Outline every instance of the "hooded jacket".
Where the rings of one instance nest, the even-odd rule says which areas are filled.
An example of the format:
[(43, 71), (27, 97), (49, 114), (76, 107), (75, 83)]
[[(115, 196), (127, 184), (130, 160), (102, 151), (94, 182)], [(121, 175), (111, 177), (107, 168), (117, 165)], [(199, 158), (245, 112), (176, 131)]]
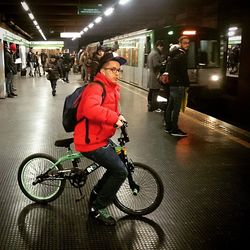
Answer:
[(106, 92), (105, 98), (103, 100), (103, 87), (99, 84), (90, 83), (84, 90), (81, 100), (77, 109), (77, 120), (81, 120), (85, 116), (88, 120), (89, 126), (88, 130), (89, 134), (90, 143), (86, 143), (85, 139), (86, 137), (86, 119), (83, 120), (76, 125), (74, 132), (74, 141), (76, 150), (80, 152), (87, 152), (95, 150), (108, 144), (108, 140), (115, 134), (116, 130), (114, 126), (118, 119), (119, 114), (118, 105), (120, 97), (120, 86), (112, 82), (101, 73), (99, 72), (94, 79), (94, 81), (98, 81), (103, 83), (105, 88)]

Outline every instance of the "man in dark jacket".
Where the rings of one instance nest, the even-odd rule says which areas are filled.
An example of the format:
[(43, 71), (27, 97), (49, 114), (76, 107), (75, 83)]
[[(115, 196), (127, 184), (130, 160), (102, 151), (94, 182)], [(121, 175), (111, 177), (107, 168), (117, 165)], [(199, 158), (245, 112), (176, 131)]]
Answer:
[(68, 84), (69, 82), (69, 78), (68, 78), (71, 65), (71, 60), (69, 52), (69, 49), (65, 49), (64, 52), (64, 54), (62, 56), (61, 65), (63, 76), (63, 81), (67, 82)]
[(100, 61), (102, 57), (103, 57), (105, 52), (104, 53), (104, 48), (100, 46), (96, 49), (98, 50), (93, 54), (93, 56), (90, 66), (91, 71), (90, 74), (90, 81), (93, 81), (94, 78), (98, 72)]
[(147, 85), (149, 89), (148, 98), (148, 111), (153, 111), (157, 109), (157, 98), (159, 91), (161, 87), (160, 83), (158, 79), (158, 75), (160, 74), (160, 70), (162, 65), (163, 59), (161, 55), (162, 51), (163, 51), (164, 45), (163, 41), (160, 40), (156, 42), (155, 47), (149, 54), (148, 57), (148, 61), (147, 61), (149, 69), (149, 74), (148, 85)]
[[(77, 110), (77, 120), (81, 120), (76, 126), (74, 132), (74, 141), (76, 150), (83, 153), (87, 157), (93, 160), (102, 166), (107, 170), (103, 176), (98, 182), (91, 193), (89, 206), (90, 208), (90, 216), (106, 225), (114, 225), (116, 221), (108, 212), (106, 208), (113, 200), (122, 183), (123, 183), (127, 176), (127, 171), (125, 166), (115, 151), (110, 139), (115, 133), (117, 128), (121, 127), (125, 118), (120, 114), (119, 109), (120, 87), (118, 83), (119, 74), (121, 65), (126, 63), (126, 59), (121, 57), (113, 57), (113, 53), (109, 53), (104, 56), (99, 65), (99, 71), (95, 77), (94, 80), (102, 83), (103, 87), (99, 84), (93, 82), (93, 83), (88, 84), (83, 94)], [(104, 86), (106, 95), (103, 100), (103, 88)], [(89, 136), (89, 141), (85, 140), (87, 135)], [(88, 118), (83, 120), (82, 120), (82, 117)]]
[(170, 97), (168, 103), (167, 109), (165, 113), (165, 119), (166, 127), (165, 131), (171, 135), (180, 137), (187, 136), (187, 134), (180, 130), (178, 126), (179, 113), (181, 108), (181, 104), (183, 99), (185, 95), (185, 90), (189, 85), (189, 79), (187, 69), (187, 51), (189, 47), (189, 41), (190, 43), (189, 37), (185, 36), (181, 36), (179, 39), (179, 47), (176, 47), (174, 50), (170, 51), (168, 63), (168, 69), (170, 84)]
[(16, 51), (16, 46), (15, 44), (11, 44), (10, 47), (11, 48), (5, 47), (4, 54), (5, 69), (6, 87), (7, 97), (12, 98), (17, 95), (13, 90), (13, 80), (14, 74), (16, 74), (17, 73), (16, 66), (13, 59), (13, 55)]

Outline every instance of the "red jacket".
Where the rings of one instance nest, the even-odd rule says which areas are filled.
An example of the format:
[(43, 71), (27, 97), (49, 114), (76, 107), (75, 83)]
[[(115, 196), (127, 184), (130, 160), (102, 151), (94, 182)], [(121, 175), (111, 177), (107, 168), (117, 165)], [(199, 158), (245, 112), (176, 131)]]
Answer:
[(77, 119), (79, 120), (83, 117), (87, 118), (89, 122), (89, 136), (90, 142), (89, 144), (85, 142), (86, 134), (86, 119), (76, 125), (74, 132), (74, 141), (76, 150), (80, 152), (86, 152), (90, 151), (95, 150), (108, 144), (108, 139), (112, 137), (116, 133), (116, 128), (114, 128), (114, 124), (118, 121), (119, 112), (118, 108), (118, 104), (120, 97), (120, 86), (106, 78), (102, 73), (98, 73), (94, 80), (104, 83), (106, 94), (104, 100), (102, 96), (103, 92), (103, 88), (98, 84), (91, 84), (87, 86), (84, 90), (83, 95), (79, 104), (77, 111)]

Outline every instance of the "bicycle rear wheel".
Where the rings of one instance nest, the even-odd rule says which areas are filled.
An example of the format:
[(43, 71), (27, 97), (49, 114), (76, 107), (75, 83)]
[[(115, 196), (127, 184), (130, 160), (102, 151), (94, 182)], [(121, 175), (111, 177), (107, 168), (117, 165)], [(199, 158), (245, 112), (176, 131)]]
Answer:
[(116, 206), (122, 211), (127, 214), (132, 215), (145, 215), (150, 213), (154, 211), (160, 204), (163, 198), (164, 190), (162, 181), (157, 173), (152, 169), (148, 166), (142, 163), (134, 162), (134, 171), (130, 174), (132, 174), (132, 178), (136, 185), (138, 185), (138, 190), (132, 190), (130, 186), (127, 178), (120, 188), (116, 195), (114, 202), (115, 206)]
[[(65, 187), (66, 180), (53, 179), (53, 177), (48, 179), (44, 178), (41, 182), (34, 184), (38, 176), (47, 172), (56, 161), (56, 159), (49, 155), (41, 153), (31, 155), (25, 159), (21, 164), (18, 171), (18, 184), (25, 196), (34, 201), (38, 203), (47, 203), (52, 201), (56, 199), (60, 196), (63, 191)], [(59, 164), (51, 171), (61, 170), (64, 168)]]

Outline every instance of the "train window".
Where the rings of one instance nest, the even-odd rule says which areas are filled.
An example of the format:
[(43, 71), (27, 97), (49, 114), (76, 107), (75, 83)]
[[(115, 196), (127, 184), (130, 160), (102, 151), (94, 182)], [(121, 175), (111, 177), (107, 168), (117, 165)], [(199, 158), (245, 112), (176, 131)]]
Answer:
[(200, 43), (200, 47), (198, 51), (198, 65), (205, 67), (219, 67), (219, 48), (218, 41), (216, 40), (201, 40)]

